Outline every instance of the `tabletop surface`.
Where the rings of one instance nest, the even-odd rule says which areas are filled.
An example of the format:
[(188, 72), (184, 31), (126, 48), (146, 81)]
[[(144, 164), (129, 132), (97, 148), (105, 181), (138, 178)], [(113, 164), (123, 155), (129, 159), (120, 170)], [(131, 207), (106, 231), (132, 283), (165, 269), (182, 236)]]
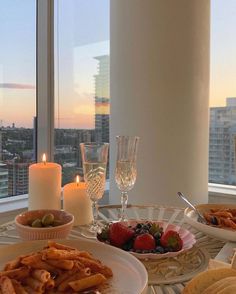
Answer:
[[(166, 294), (181, 293), (184, 287), (186, 282), (199, 272), (204, 270), (207, 267), (209, 258), (215, 258), (225, 244), (225, 242), (211, 237), (197, 230), (184, 222), (184, 208), (168, 207), (153, 205), (139, 206), (141, 205), (129, 205), (127, 209), (127, 215), (129, 219), (142, 220), (161, 220), (169, 223), (173, 223), (185, 228), (195, 235), (196, 243), (194, 247), (185, 253), (180, 254), (176, 257), (142, 261), (147, 269), (149, 276), (149, 281), (148, 294)], [(15, 226), (13, 221), (0, 225), (0, 246), (13, 244), (21, 241), (15, 229)], [(107, 222), (119, 219), (120, 205), (106, 205), (99, 208), (99, 218), (101, 222)], [(73, 227), (68, 239), (75, 239), (83, 233), (84, 227), (79, 227)]]

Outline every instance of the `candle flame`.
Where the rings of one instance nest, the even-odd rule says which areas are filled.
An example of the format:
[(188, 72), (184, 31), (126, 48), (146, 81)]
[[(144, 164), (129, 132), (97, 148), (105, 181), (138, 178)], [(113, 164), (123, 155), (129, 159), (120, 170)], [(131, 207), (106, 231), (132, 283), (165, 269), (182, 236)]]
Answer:
[(79, 175), (76, 176), (76, 179), (77, 187), (80, 181)]
[(46, 163), (46, 154), (44, 153), (42, 157), (42, 161), (45, 165)]

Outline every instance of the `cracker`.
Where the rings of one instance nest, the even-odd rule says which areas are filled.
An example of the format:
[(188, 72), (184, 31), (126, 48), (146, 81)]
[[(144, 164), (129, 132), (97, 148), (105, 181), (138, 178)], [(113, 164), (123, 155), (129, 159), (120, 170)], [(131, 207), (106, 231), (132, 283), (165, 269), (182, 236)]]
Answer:
[(236, 276), (236, 271), (235, 269), (227, 268), (222, 268), (218, 269), (214, 269), (208, 270), (199, 274), (195, 277), (189, 282), (187, 284), (183, 291), (183, 294), (202, 294), (203, 291), (208, 287), (219, 280), (227, 277)]

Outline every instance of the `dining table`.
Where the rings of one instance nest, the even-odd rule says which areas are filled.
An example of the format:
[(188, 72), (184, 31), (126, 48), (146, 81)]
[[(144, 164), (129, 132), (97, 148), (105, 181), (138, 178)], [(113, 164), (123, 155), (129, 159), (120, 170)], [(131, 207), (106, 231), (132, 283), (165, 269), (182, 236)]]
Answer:
[[(227, 241), (218, 239), (200, 231), (186, 222), (184, 215), (185, 208), (181, 207), (174, 207), (159, 205), (144, 205), (128, 204), (126, 212), (128, 220), (147, 221), (163, 221), (180, 227), (188, 230), (195, 236), (196, 242), (192, 248), (174, 257), (168, 257), (156, 259), (145, 259), (141, 261), (147, 269), (149, 280), (147, 294), (180, 294), (188, 281), (200, 272), (206, 270), (210, 259), (218, 259), (227, 261), (229, 251), (235, 245)], [(0, 247), (22, 242), (15, 228), (14, 219), (8, 222), (0, 225)], [(101, 205), (99, 208), (99, 220), (100, 224), (108, 223), (119, 219), (121, 205)], [(68, 239), (75, 239), (85, 235), (86, 226), (74, 226), (69, 234)]]

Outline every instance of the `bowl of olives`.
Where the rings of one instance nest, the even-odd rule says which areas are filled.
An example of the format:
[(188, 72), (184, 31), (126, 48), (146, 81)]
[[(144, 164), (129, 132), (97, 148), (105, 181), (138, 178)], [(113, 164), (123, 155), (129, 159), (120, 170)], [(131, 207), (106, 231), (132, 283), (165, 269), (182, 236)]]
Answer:
[(62, 239), (67, 237), (73, 225), (74, 219), (73, 215), (65, 211), (61, 210), (42, 209), (40, 210), (32, 210), (24, 212), (20, 214), (15, 217), (15, 223), (16, 229), (21, 239), (26, 240), (34, 240), (57, 239)]

